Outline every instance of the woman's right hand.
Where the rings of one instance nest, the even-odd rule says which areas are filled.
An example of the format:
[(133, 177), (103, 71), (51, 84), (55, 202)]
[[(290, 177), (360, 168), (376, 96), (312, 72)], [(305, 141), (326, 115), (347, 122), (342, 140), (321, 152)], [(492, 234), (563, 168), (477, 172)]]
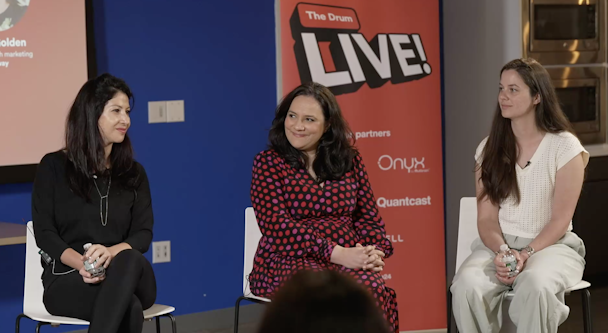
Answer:
[(365, 267), (371, 252), (376, 248), (371, 245), (365, 247), (361, 246), (351, 247), (347, 248), (337, 245), (334, 249), (331, 256), (331, 262), (352, 269), (361, 269)]
[(83, 277), (83, 281), (88, 284), (95, 284), (99, 283), (105, 279), (105, 273), (103, 276), (97, 277), (91, 277), (91, 273), (87, 272), (84, 266), (82, 266), (79, 271), (79, 274)]
[(495, 257), (494, 262), (496, 269), (497, 272), (495, 276), (501, 282), (506, 285), (512, 285), (514, 280), (516, 276), (512, 277), (508, 276), (510, 272), (505, 263), (501, 260), (503, 255), (501, 253), (497, 253)]
[[(385, 253), (383, 251), (377, 250), (374, 246), (373, 250), (369, 252), (367, 261), (363, 269), (367, 270), (371, 270), (377, 272), (381, 272), (383, 269), (385, 265), (383, 258), (385, 257)], [(356, 244), (356, 247), (364, 247), (360, 244)]]

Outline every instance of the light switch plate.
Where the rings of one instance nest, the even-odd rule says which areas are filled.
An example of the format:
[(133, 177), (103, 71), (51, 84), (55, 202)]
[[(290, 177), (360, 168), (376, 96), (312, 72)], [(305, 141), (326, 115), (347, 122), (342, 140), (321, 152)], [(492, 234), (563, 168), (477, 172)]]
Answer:
[(170, 241), (156, 241), (158, 242), (153, 242), (153, 263), (159, 263), (170, 262), (171, 260), (171, 252)]
[(149, 123), (167, 123), (167, 102), (163, 101), (155, 101), (153, 102), (148, 102), (148, 109)]
[(185, 120), (185, 110), (184, 101), (182, 100), (175, 100), (171, 101), (167, 101), (167, 122), (184, 122)]

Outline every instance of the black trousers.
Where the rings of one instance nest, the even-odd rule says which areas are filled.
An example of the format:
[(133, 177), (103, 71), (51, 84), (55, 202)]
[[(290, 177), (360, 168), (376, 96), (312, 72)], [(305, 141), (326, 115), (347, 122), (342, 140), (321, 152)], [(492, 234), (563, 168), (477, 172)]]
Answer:
[(105, 280), (98, 284), (86, 284), (78, 272), (73, 272), (59, 277), (45, 289), (43, 300), (47, 310), (52, 315), (72, 317), (90, 321), (89, 333), (109, 333), (124, 332), (141, 333), (143, 325), (143, 310), (152, 306), (156, 298), (156, 282), (152, 267), (146, 258), (139, 252), (135, 250), (125, 250), (117, 254), (108, 267)]

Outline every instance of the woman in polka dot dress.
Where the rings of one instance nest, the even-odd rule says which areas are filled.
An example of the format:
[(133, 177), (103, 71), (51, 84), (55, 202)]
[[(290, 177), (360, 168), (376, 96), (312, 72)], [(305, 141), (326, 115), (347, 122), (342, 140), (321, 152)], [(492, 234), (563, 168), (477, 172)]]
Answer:
[(393, 330), (398, 333), (398, 318), (396, 294), (391, 288), (386, 287), (380, 273), (384, 266), (384, 259), (393, 254), (392, 243), (386, 238), (384, 224), (378, 212), (362, 158), (353, 146), (353, 136), (332, 93), (321, 84), (309, 83), (296, 88), (286, 96), (277, 108), (269, 135), (270, 149), (260, 153), (254, 159), (251, 189), (252, 202), (262, 234), (250, 279), (252, 293), (259, 296), (271, 297), (284, 281), (297, 271), (306, 269), (339, 271), (356, 278), (359, 282), (368, 287)]

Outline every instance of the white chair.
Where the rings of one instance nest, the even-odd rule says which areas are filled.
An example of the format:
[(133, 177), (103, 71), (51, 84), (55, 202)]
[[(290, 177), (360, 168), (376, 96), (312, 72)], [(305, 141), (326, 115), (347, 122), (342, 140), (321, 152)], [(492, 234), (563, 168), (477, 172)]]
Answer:
[(257, 223), (254, 210), (251, 206), (245, 209), (245, 239), (244, 258), (243, 281), (243, 296), (239, 297), (236, 302), (235, 309), (234, 332), (238, 333), (239, 314), (240, 302), (243, 300), (251, 301), (260, 304), (265, 304), (271, 302), (269, 299), (253, 295), (250, 290), (248, 277), (253, 268), (254, 259), (258, 244), (262, 236), (261, 232)]
[[(58, 326), (62, 324), (67, 325), (89, 325), (89, 322), (80, 319), (50, 315), (43, 304), (43, 293), (44, 291), (41, 278), (43, 270), (41, 263), (41, 257), (34, 236), (33, 224), (31, 221), (27, 223), (26, 254), (23, 313), (16, 317), (16, 333), (20, 332), (19, 326), (21, 318), (28, 318), (38, 322), (36, 329), (37, 333), (40, 331), (40, 327), (44, 325)], [(170, 318), (172, 325), (172, 332), (177, 333), (175, 317), (170, 314), (176, 309), (173, 307), (159, 304), (155, 304), (151, 307), (143, 312), (144, 319), (149, 320), (156, 318), (156, 324), (157, 332), (160, 332), (160, 317), (164, 316)]]
[[(458, 232), (457, 254), (455, 272), (458, 272), (458, 270), (467, 257), (472, 253), (471, 246), (472, 242), (479, 237), (477, 226), (477, 203), (475, 197), (462, 197), (460, 203), (459, 225)], [(592, 332), (592, 328), (590, 308), (590, 293), (588, 289), (591, 285), (589, 282), (582, 281), (566, 290), (567, 294), (574, 291), (582, 291), (584, 331), (586, 333)], [(503, 305), (503, 324), (501, 328), (501, 332), (515, 332), (516, 328), (510, 319), (508, 312), (510, 302), (515, 293), (512, 291), (508, 293)], [(452, 313), (451, 294), (448, 289), (448, 307), (450, 322)]]

